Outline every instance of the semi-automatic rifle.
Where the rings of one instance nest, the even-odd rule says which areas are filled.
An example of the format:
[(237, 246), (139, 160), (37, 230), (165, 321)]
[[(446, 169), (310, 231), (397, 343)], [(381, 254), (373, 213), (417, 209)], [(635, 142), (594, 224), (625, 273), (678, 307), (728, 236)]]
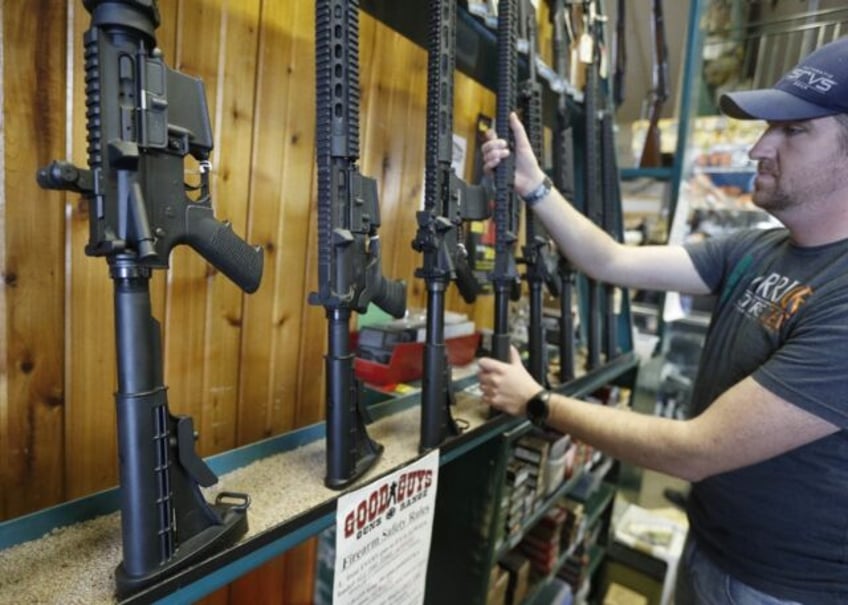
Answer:
[(368, 436), (365, 424), (368, 417), (361, 398), (361, 386), (355, 375), (349, 330), (352, 310), (363, 314), (371, 302), (395, 317), (402, 317), (406, 310), (406, 287), (404, 282), (388, 280), (382, 273), (378, 232), (380, 221), (376, 180), (361, 175), (357, 164), (359, 155), (359, 0), (316, 0), (316, 154), (318, 183), (318, 291), (310, 294), (309, 304), (324, 306), (328, 322), (328, 349), (325, 357), (326, 387), (326, 486), (335, 489), (344, 488), (370, 468), (382, 451), (383, 447)]
[[(583, 1), (583, 12), (584, 28), (581, 34), (581, 61), (585, 64), (586, 80), (584, 95), (584, 121), (585, 125), (584, 138), (584, 201), (587, 215), (593, 223), (602, 227), (603, 219), (603, 210), (601, 186), (601, 164), (599, 118), (600, 77), (599, 72), (601, 58), (600, 53), (600, 29), (602, 18), (597, 11), (596, 0)], [(591, 370), (600, 366), (601, 336), (602, 325), (601, 316), (602, 299), (600, 282), (589, 277), (588, 282), (587, 369)]]
[[(621, 211), (621, 190), (614, 131), (614, 117), (617, 109), (624, 101), (624, 83), (626, 67), (625, 0), (619, 0), (616, 27), (616, 55), (611, 94), (607, 94), (607, 101), (601, 122), (602, 189), (603, 205), (603, 228), (613, 238), (620, 241), (622, 236)], [(606, 361), (614, 359), (619, 354), (618, 315), (623, 305), (619, 304), (618, 288), (608, 283), (604, 285), (604, 343), (603, 350)]]
[(652, 26), (654, 43), (653, 48), (653, 83), (648, 120), (648, 127), (639, 165), (643, 168), (662, 166), (661, 145), (661, 135), (659, 125), (662, 109), (669, 95), (668, 62), (668, 52), (665, 33), (662, 0), (654, 0)]
[[(543, 286), (547, 287), (552, 296), (560, 296), (560, 287), (556, 268), (557, 260), (556, 255), (550, 244), (550, 237), (535, 214), (528, 209), (525, 218), (525, 244), (523, 248), (523, 261), (526, 267), (525, 278), (528, 285), (529, 299), (528, 350), (528, 371), (541, 384), (547, 384), (547, 362), (545, 333), (543, 321)], [(535, 8), (529, 0), (520, 0), (520, 30), (527, 43), (528, 77), (521, 83), (519, 98), (520, 115), (535, 156), (541, 160), (544, 156), (544, 139), (542, 119), (542, 88), (537, 76), (536, 58), (537, 54), (537, 17)]]
[[(495, 260), (490, 279), (493, 285), (495, 308), (492, 341), (492, 356), (508, 363), (510, 355), (509, 302), (516, 292), (520, 293), (520, 284), (515, 257), (520, 208), (514, 188), (515, 164), (514, 155), (510, 154), (495, 168), (495, 203), (493, 215), (495, 224)], [(499, 0), (497, 41), (498, 69), (496, 109), (496, 125), (497, 136), (507, 141), (510, 149), (514, 150), (514, 137), (510, 127), (509, 116), (517, 107), (517, 58), (516, 47), (518, 34), (516, 0)]]
[[(601, 120), (602, 202), (603, 212), (602, 227), (613, 239), (620, 240), (621, 224), (621, 200), (619, 174), (614, 134), (614, 115), (612, 107), (608, 107), (604, 112)], [(606, 362), (613, 360), (619, 354), (618, 329), (618, 310), (619, 306), (617, 298), (618, 288), (612, 284), (604, 283), (603, 312), (603, 351)]]
[[(576, 277), (573, 267), (565, 255), (559, 254), (557, 269), (561, 290), (559, 299), (560, 307), (558, 350), (559, 354), (559, 379), (562, 384), (575, 379), (575, 326), (572, 311)], [(573, 201), (575, 192), (573, 167), (574, 157), (572, 116), (568, 106), (568, 92), (564, 87), (557, 100), (555, 127), (553, 133), (553, 180), (556, 187), (567, 200)], [(551, 0), (549, 15), (552, 22), (552, 37), (554, 64), (558, 76), (564, 81), (568, 79), (568, 67), (570, 63), (570, 4), (564, 0)]]
[[(216, 476), (194, 450), (195, 436), (192, 418), (170, 414), (163, 378), (160, 326), (151, 311), (149, 284), (152, 270), (167, 268), (172, 247), (187, 244), (248, 293), (258, 289), (263, 269), (262, 251), (235, 235), (230, 225), (214, 219), (209, 186), (209, 155), (214, 145), (202, 81), (169, 68), (156, 44), (155, 31), (160, 21), (156, 0), (84, 0), (83, 4), (92, 17), (84, 36), (88, 169), (57, 161), (38, 171), (37, 180), (42, 187), (80, 192), (88, 203), (90, 232), (86, 255), (106, 257), (114, 287), (118, 385), (116, 399), (123, 560), (116, 570), (116, 593), (122, 598), (151, 585), (235, 543), (247, 530), (248, 495), (221, 492), (214, 503), (207, 502), (200, 489), (218, 482)], [(185, 185), (185, 156), (190, 155), (201, 163), (200, 186)], [(199, 197), (191, 200), (186, 191), (199, 189)]]
[(456, 36), (456, 0), (431, 0), (428, 54), (428, 80), (425, 193), (424, 210), (417, 212), (418, 230), (412, 247), (423, 254), (423, 266), (416, 271), (416, 276), (425, 279), (427, 290), (427, 313), (426, 340), (424, 345), (420, 447), (422, 451), (436, 447), (448, 437), (458, 434), (459, 430), (449, 410), (454, 398), (444, 336), (445, 292), (451, 281), (455, 282), (463, 299), (469, 303), (474, 302), (481, 288), (472, 270), (463, 243), (463, 226), (466, 221), (487, 219), (491, 214), (487, 192), (482, 186), (467, 185), (452, 170), (454, 80)]
[(612, 87), (613, 103), (616, 109), (622, 105), (625, 97), (625, 81), (627, 61), (626, 42), (626, 0), (618, 0), (617, 7), (616, 33), (615, 42), (615, 64)]

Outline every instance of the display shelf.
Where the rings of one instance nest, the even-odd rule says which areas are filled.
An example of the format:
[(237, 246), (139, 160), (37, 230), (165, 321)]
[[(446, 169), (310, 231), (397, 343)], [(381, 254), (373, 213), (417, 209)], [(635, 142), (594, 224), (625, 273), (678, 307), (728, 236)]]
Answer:
[[(194, 601), (236, 579), (334, 524), (337, 493), (329, 491), (320, 503), (299, 510), (229, 548), (126, 599), (124, 603), (178, 603)], [(42, 539), (52, 532), (117, 512), (120, 508), (118, 489), (114, 488), (0, 523), (0, 553), (27, 542)], [(234, 471), (323, 442), (326, 428), (321, 422), (205, 459), (213, 472), (220, 477)], [(440, 464), (444, 466), (463, 458), (494, 440), (505, 431), (527, 424), (526, 420), (503, 415), (488, 418), (488, 408), (478, 402), (476, 423), (467, 431), (448, 440), (440, 449)], [(421, 398), (418, 390), (395, 396), (369, 390), (366, 397), (374, 423), (394, 422), (397, 415), (416, 413)], [(626, 372), (636, 361), (622, 360), (613, 367), (602, 368), (563, 386), (563, 392), (579, 396), (587, 394), (609, 381), (611, 375)], [(368, 475), (357, 484), (362, 485), (417, 458), (418, 423), (416, 419), (406, 432), (409, 455), (392, 466)], [(455, 381), (454, 386), (460, 398), (466, 401), (478, 400), (476, 375), (473, 367), (464, 369), (464, 375)], [(315, 471), (314, 483), (321, 484), (321, 469)]]
[[(491, 570), (506, 548), (503, 535), (501, 503), (505, 488), (506, 469), (511, 443), (531, 430), (532, 426), (527, 420), (513, 419), (512, 423), (503, 426), (498, 438), (489, 440), (468, 454), (443, 467), (440, 472), (430, 563), (427, 572), (426, 602), (436, 604), (481, 605), (485, 602)], [(610, 384), (633, 385), (638, 368), (638, 356), (632, 353), (622, 355), (592, 371), (559, 387), (556, 392), (577, 398), (584, 398)], [(589, 475), (612, 473), (614, 460), (605, 457), (591, 460)], [(557, 495), (571, 494), (588, 475), (586, 467), (575, 482), (569, 480), (558, 488)], [(544, 498), (530, 519), (538, 520), (558, 499), (555, 495)], [(446, 578), (462, 578), (462, 582), (447, 582)], [(522, 524), (525, 532), (531, 523), (525, 520)]]
[(524, 525), (520, 531), (506, 540), (496, 547), (495, 558), (499, 559), (510, 550), (518, 545), (528, 532), (548, 511), (559, 499), (570, 494), (580, 481), (587, 470), (586, 465), (567, 480), (554, 492), (545, 498), (538, 508), (525, 519)]
[(649, 178), (662, 181), (669, 181), (673, 178), (674, 174), (673, 168), (667, 167), (659, 167), (655, 168), (620, 168), (619, 173), (622, 180), (632, 180), (640, 178)]
[[(615, 496), (616, 490), (614, 486), (603, 482), (598, 489), (591, 494), (586, 503), (587, 513), (586, 519), (577, 536), (572, 542), (564, 553), (561, 553), (554, 565), (552, 572), (540, 578), (526, 596), (523, 602), (526, 605), (534, 605), (546, 602), (547, 595), (556, 590), (556, 586), (552, 586), (552, 581), (557, 575), (560, 569), (575, 552), (578, 547), (599, 520), (602, 514), (611, 503)], [(601, 560), (604, 550), (598, 545), (591, 545), (590, 550), (590, 561), (587, 567), (586, 577), (591, 577)], [(598, 561), (593, 561), (596, 556)]]
[[(288, 456), (295, 456), (307, 449), (311, 451), (308, 468), (293, 469), (298, 492), (317, 491), (319, 501), (301, 506), (300, 501), (294, 503), (292, 514), (282, 514), (266, 528), (257, 522), (257, 531), (233, 546), (127, 598), (124, 603), (181, 603), (193, 601), (232, 581), (334, 524), (337, 497), (341, 494), (323, 488), (323, 455), (324, 423), (319, 423), (209, 458), (207, 462), (224, 484), (230, 471), (240, 472), (257, 464), (277, 464)], [(44, 582), (49, 582), (51, 573), (61, 573), (66, 558), (81, 558), (73, 549), (54, 548), (58, 534), (77, 529), (88, 521), (105, 519), (106, 531), (96, 541), (108, 555), (98, 558), (98, 551), (84, 553), (98, 569), (91, 572), (98, 586), (105, 585), (106, 594), (98, 594), (98, 601), (111, 598), (111, 573), (118, 561), (112, 559), (120, 549), (120, 530), (116, 513), (119, 509), (118, 489), (114, 488), (0, 524), (0, 556), (0, 575), (11, 580), (0, 591), (0, 601), (4, 601), (3, 590), (11, 589), (13, 573), (3, 565), (13, 565), (13, 554), (20, 552), (20, 548), (43, 548), (45, 555), (27, 555), (46, 568), (30, 575), (44, 573)], [(387, 398), (370, 406), (375, 427), (385, 427), (375, 438), (386, 441), (386, 450), (374, 470), (358, 482), (358, 487), (417, 459), (419, 393), (415, 391), (405, 396)], [(459, 413), (470, 420), (471, 429), (445, 443), (440, 450), (440, 464), (447, 464), (496, 436), (517, 420), (507, 416), (488, 417), (488, 407), (479, 402), (479, 397), (469, 394), (477, 385), (473, 369), (470, 374), (456, 381)], [(264, 522), (267, 511), (260, 510), (260, 520)], [(290, 470), (275, 466), (283, 476)], [(253, 510), (261, 503), (254, 497)], [(388, 435), (400, 443), (388, 443)], [(300, 477), (306, 471), (307, 480)]]

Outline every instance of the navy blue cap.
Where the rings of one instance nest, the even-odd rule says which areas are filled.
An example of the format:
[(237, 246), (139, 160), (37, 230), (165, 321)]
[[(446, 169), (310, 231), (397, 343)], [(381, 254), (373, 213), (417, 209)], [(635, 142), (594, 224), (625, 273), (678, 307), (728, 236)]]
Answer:
[(771, 121), (789, 121), (810, 119), (848, 112), (848, 37), (842, 37), (816, 50), (781, 78), (772, 88), (726, 93), (720, 97), (719, 105), (723, 113), (736, 119), (757, 119)]

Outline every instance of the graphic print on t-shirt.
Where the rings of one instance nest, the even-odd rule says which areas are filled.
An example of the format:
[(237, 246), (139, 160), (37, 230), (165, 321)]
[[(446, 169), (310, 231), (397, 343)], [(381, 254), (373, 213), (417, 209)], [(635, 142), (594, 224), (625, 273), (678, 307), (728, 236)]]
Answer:
[(771, 331), (776, 331), (797, 312), (813, 292), (812, 287), (777, 272), (772, 272), (767, 275), (761, 275), (754, 278), (735, 304), (737, 310), (758, 321), (762, 326)]

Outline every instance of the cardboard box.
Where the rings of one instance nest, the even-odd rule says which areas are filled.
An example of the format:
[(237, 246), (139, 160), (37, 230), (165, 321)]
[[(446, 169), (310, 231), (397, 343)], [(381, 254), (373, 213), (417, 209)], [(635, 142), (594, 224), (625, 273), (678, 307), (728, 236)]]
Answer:
[(517, 550), (513, 549), (504, 555), (501, 559), (499, 563), (508, 573), (509, 579), (506, 602), (510, 605), (519, 605), (523, 600), (527, 593), (529, 583), (530, 561)]
[(509, 574), (504, 571), (499, 565), (495, 565), (492, 571), (492, 575), (490, 578), (490, 586), (487, 597), (486, 605), (505, 605), (507, 592), (509, 581)]
[(614, 582), (609, 585), (604, 598), (603, 605), (648, 605), (648, 599), (643, 594)]

